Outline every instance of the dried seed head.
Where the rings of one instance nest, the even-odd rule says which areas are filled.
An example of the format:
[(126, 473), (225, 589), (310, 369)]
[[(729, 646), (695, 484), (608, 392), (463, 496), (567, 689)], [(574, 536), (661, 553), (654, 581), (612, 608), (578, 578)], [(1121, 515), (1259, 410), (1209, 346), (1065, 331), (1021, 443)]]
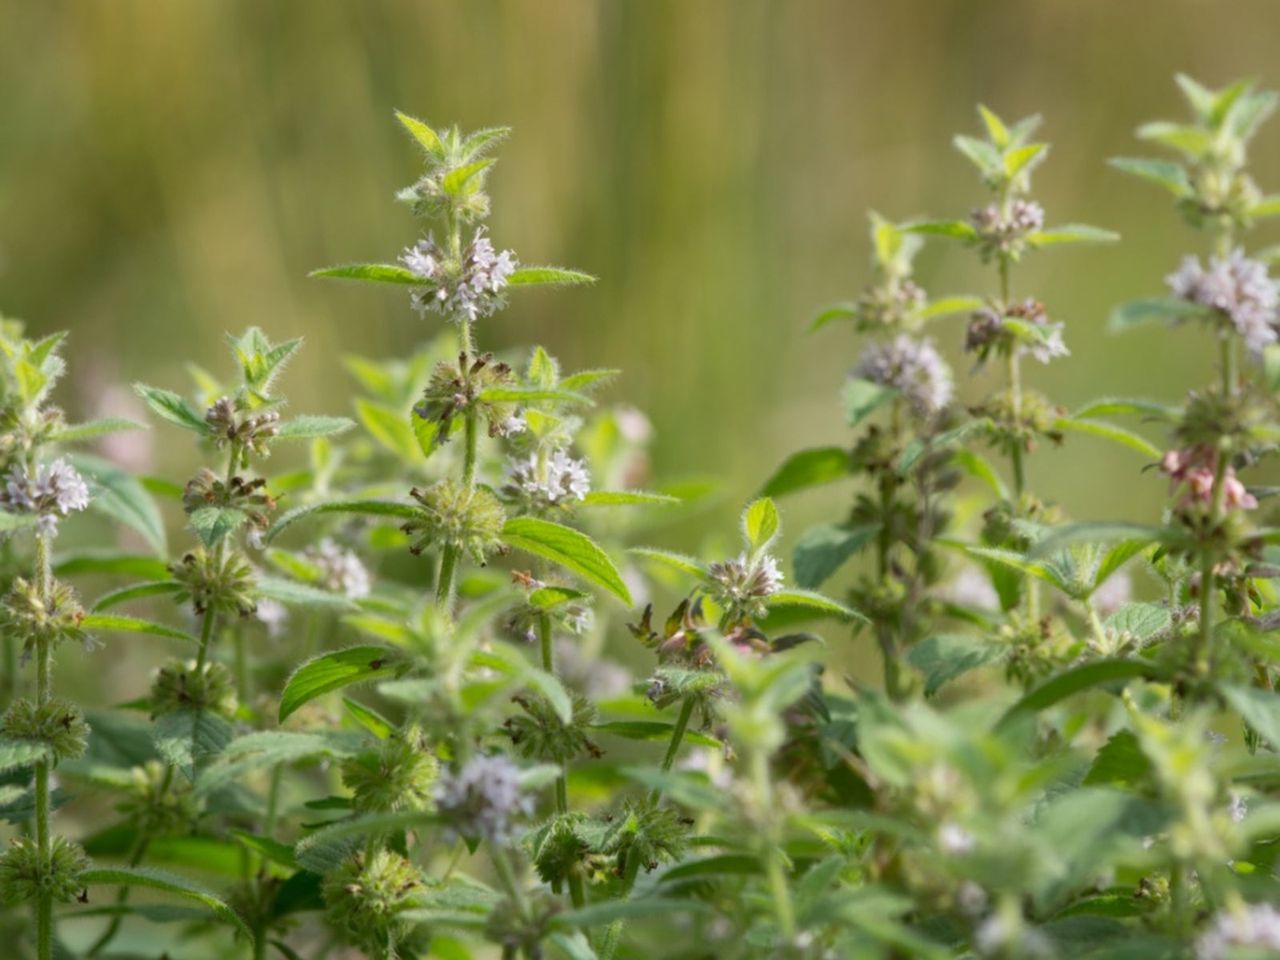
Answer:
[(0, 621), (10, 635), (21, 641), (24, 658), (31, 656), (40, 642), (46, 642), (51, 649), (63, 641), (77, 641), (88, 650), (92, 643), (91, 636), (81, 627), (85, 614), (73, 589), (60, 581), (54, 581), (44, 596), (37, 585), (22, 578), (16, 578), (0, 606)]
[(341, 768), (342, 782), (353, 791), (356, 810), (364, 812), (426, 811), (432, 808), (433, 794), (439, 766), (421, 727), (412, 725), (379, 742), (375, 750), (362, 753), (344, 761)]
[(209, 550), (201, 545), (184, 556), (181, 562), (170, 565), (170, 572), (184, 587), (177, 596), (179, 602), (190, 600), (196, 614), (202, 615), (208, 611), (227, 614), (235, 614), (243, 617), (252, 615), (256, 611), (257, 593), (255, 570), (243, 554), (233, 549)]
[(57, 697), (39, 705), (24, 698), (14, 701), (4, 714), (0, 727), (6, 737), (13, 739), (46, 744), (56, 762), (81, 758), (87, 749), (89, 730), (82, 711), (71, 702)]
[(153, 678), (150, 697), (152, 716), (158, 716), (183, 710), (205, 710), (225, 716), (231, 716), (236, 710), (236, 699), (233, 679), (229, 670), (220, 663), (208, 662), (197, 668), (197, 661), (173, 659), (157, 670)]
[(411, 537), (410, 551), (416, 555), (431, 546), (453, 546), (466, 552), (479, 563), (484, 563), (489, 555), (502, 549), (501, 533), (506, 517), (501, 503), (493, 493), (482, 487), (469, 488), (464, 484), (447, 478), (423, 490), (414, 488), (410, 494), (422, 507), (419, 516), (404, 524), (401, 529)]
[(51, 837), (48, 860), (42, 855), (34, 837), (23, 837), (12, 839), (10, 848), (0, 858), (0, 894), (6, 903), (15, 904), (37, 900), (46, 895), (60, 903), (71, 903), (86, 889), (81, 877), (89, 867), (89, 860), (81, 846), (58, 835)]
[(355, 854), (325, 877), (322, 889), (327, 918), (345, 938), (371, 955), (386, 956), (390, 946), (403, 940), (413, 926), (400, 915), (416, 906), (424, 887), (424, 881), (418, 868), (399, 854), (382, 848), (368, 857), (362, 853)]

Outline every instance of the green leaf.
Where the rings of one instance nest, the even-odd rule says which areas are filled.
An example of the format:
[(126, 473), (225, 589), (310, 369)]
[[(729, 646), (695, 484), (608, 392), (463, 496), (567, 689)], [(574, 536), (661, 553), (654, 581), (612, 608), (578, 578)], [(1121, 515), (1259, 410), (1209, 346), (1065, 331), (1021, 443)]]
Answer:
[(992, 111), (984, 105), (979, 104), (977, 109), (993, 145), (1002, 150), (1009, 146), (1011, 138), (1010, 132), (1002, 120)]
[(1025, 170), (1030, 169), (1042, 162), (1049, 150), (1048, 144), (1042, 143), (1034, 143), (1016, 147), (1003, 155), (1003, 169), (1006, 177), (1012, 179)]
[(90, 631), (145, 634), (195, 643), (197, 639), (184, 631), (159, 623), (132, 617), (108, 615), (97, 613), (91, 613), (82, 619), (81, 626)]
[(944, 685), (965, 673), (998, 661), (1004, 657), (1006, 649), (998, 645), (976, 637), (961, 635), (934, 635), (911, 646), (907, 655), (908, 662), (925, 676), (924, 696), (931, 697)]
[(741, 520), (742, 533), (752, 555), (758, 555), (766, 550), (781, 533), (781, 521), (774, 501), (768, 497), (761, 497), (750, 503), (744, 511)]
[(814, 332), (833, 322), (854, 319), (858, 313), (858, 305), (853, 302), (843, 302), (828, 306), (819, 313), (810, 324), (808, 331)]
[(866, 618), (860, 613), (832, 599), (811, 591), (799, 589), (783, 589), (772, 594), (766, 599), (770, 610), (777, 608), (789, 608), (844, 620), (857, 620), (866, 622)]
[(1280, 214), (1280, 194), (1273, 194), (1263, 198), (1249, 210), (1249, 217), (1253, 219), (1266, 219)]
[(985, 306), (985, 302), (982, 298), (971, 296), (949, 296), (929, 302), (924, 308), (920, 310), (918, 315), (921, 320), (927, 320), (932, 318), (954, 314), (968, 314)]
[(255, 835), (241, 830), (232, 829), (230, 832), (245, 848), (258, 855), (265, 860), (296, 871), (297, 866), (292, 847), (269, 838)]
[(403, 266), (390, 264), (353, 263), (314, 270), (307, 275), (314, 278), (342, 279), (419, 286), (423, 284), (424, 280)]
[(189, 515), (189, 525), (205, 545), (211, 547), (226, 537), (234, 533), (241, 526), (248, 521), (248, 516), (242, 510), (232, 507), (209, 506), (197, 509)]
[(1077, 693), (1105, 684), (1119, 683), (1152, 675), (1154, 666), (1143, 661), (1122, 659), (1102, 659), (1069, 669), (1050, 678), (1024, 696), (1004, 713), (996, 725), (996, 729), (1006, 728), (1016, 721), (1046, 709)]
[(321, 695), (354, 684), (392, 676), (404, 671), (407, 667), (399, 652), (382, 646), (363, 645), (322, 654), (303, 663), (289, 678), (281, 695), (278, 717), (280, 723), (302, 706)]
[(179, 896), (200, 903), (211, 911), (216, 917), (232, 926), (252, 944), (255, 936), (230, 906), (204, 887), (186, 878), (148, 867), (117, 867), (103, 868), (95, 867), (83, 872), (80, 876), (81, 882), (88, 886), (102, 885), (143, 887)]
[(999, 150), (991, 144), (965, 135), (958, 135), (953, 138), (953, 145), (972, 162), (985, 177), (993, 178), (1003, 174), (1003, 161)]
[(1190, 196), (1193, 190), (1186, 169), (1179, 164), (1171, 161), (1141, 158), (1113, 158), (1108, 161), (1109, 165), (1117, 169), (1144, 179), (1165, 189), (1180, 199)]
[(25, 529), (35, 526), (39, 515), (34, 513), (16, 513), (0, 510), (0, 533), (6, 534)]
[(38, 741), (0, 737), (0, 774), (13, 770), (33, 766), (38, 762), (47, 758), (50, 753), (49, 745)]
[(456, 196), (464, 192), (470, 193), (479, 188), (482, 182), (485, 172), (497, 161), (493, 158), (484, 158), (450, 170), (441, 180), (441, 189), (448, 196)]
[(1135, 789), (1142, 785), (1151, 771), (1151, 763), (1144, 753), (1136, 736), (1130, 730), (1121, 730), (1111, 736), (1099, 751), (1081, 783), (1085, 786), (1112, 786)]
[(1010, 550), (969, 545), (964, 545), (963, 549), (968, 554), (987, 563), (1003, 567), (1046, 582), (1062, 590), (1069, 592), (1071, 588), (1053, 567), (1047, 564), (1033, 560), (1022, 554)]
[(84, 454), (75, 454), (69, 458), (80, 473), (90, 482), (92, 498), (90, 502), (91, 509), (129, 528), (139, 535), (155, 554), (162, 556), (168, 553), (164, 522), (159, 510), (151, 496), (137, 479), (104, 459)]
[[(630, 740), (643, 741), (660, 741), (669, 742), (675, 727), (674, 723), (659, 721), (640, 721), (610, 721), (592, 724), (591, 729), (607, 734)], [(722, 747), (722, 742), (714, 737), (687, 728), (683, 737), (685, 741), (705, 746)]]
[(1280, 695), (1254, 687), (1235, 684), (1223, 684), (1218, 688), (1229, 705), (1239, 713), (1246, 724), (1275, 749), (1280, 750)]
[(778, 468), (765, 484), (759, 495), (766, 497), (775, 497), (800, 490), (829, 483), (850, 475), (850, 458), (848, 449), (840, 447), (823, 447), (804, 450), (792, 455)]
[(849, 378), (844, 384), (841, 395), (847, 423), (850, 427), (854, 427), (886, 402), (898, 395), (895, 389), (858, 378)]
[(1058, 418), (1053, 425), (1056, 430), (1084, 433), (1106, 439), (1134, 450), (1154, 460), (1160, 460), (1161, 451), (1143, 438), (1128, 430), (1102, 421), (1085, 419), (1068, 418)]
[(632, 554), (653, 561), (703, 580), (708, 577), (707, 571), (701, 562), (689, 556), (656, 548), (634, 547), (627, 551)]
[(611, 368), (598, 368), (578, 371), (561, 379), (558, 385), (560, 389), (568, 391), (578, 391), (591, 390), (617, 377), (622, 371)]
[(280, 439), (312, 439), (344, 433), (356, 425), (353, 421), (345, 417), (313, 416), (299, 416), (281, 423), (277, 428), (276, 437)]
[(52, 442), (63, 443), (77, 442), (127, 430), (144, 430), (149, 429), (148, 425), (117, 417), (110, 417), (79, 424), (68, 425), (55, 432), (50, 438)]
[(75, 553), (56, 559), (53, 566), (54, 573), (59, 576), (70, 576), (86, 574), (105, 574), (149, 578), (156, 581), (166, 578), (169, 572), (165, 561), (153, 556), (124, 553), (113, 551), (86, 551)]
[(337, 513), (367, 516), (381, 516), (404, 520), (418, 516), (418, 511), (414, 506), (403, 502), (369, 499), (335, 500), (334, 501), (297, 507), (281, 515), (265, 534), (264, 540), (269, 543), (286, 529), (302, 519), (323, 514)]
[(1168, 608), (1154, 603), (1130, 603), (1122, 606), (1106, 619), (1104, 626), (1122, 639), (1142, 645), (1148, 642), (1170, 626), (1171, 620)]
[(508, 286), (543, 285), (560, 286), (590, 284), (596, 282), (596, 277), (581, 271), (545, 266), (523, 267), (512, 272), (508, 279)]
[(156, 750), (166, 762), (182, 771), (189, 780), (195, 781), (196, 768), (216, 758), (232, 739), (234, 731), (231, 724), (226, 718), (207, 710), (182, 710), (163, 714), (156, 719), (153, 726), (153, 740)]
[(410, 421), (410, 417), (392, 408), (363, 397), (357, 397), (355, 404), (358, 417), (368, 432), (389, 451), (406, 463), (417, 463), (421, 458), (421, 448)]
[(444, 149), (439, 137), (429, 125), (422, 121), (396, 109), (395, 114), (397, 119), (419, 144), (430, 156), (438, 158), (443, 157)]
[(803, 588), (818, 588), (861, 548), (877, 536), (880, 530), (880, 524), (866, 524), (853, 527), (822, 525), (813, 527), (806, 531), (795, 546), (793, 563), (797, 585)]
[(114, 590), (100, 596), (94, 603), (91, 610), (95, 613), (138, 599), (170, 594), (180, 591), (184, 586), (177, 580), (161, 580), (142, 583)]
[(555, 522), (531, 517), (518, 517), (507, 520), (502, 531), (502, 539), (514, 548), (551, 561), (610, 592), (629, 606), (632, 602), (630, 592), (613, 562), (597, 544), (583, 533)]
[(343, 697), (342, 701), (345, 709), (359, 725), (379, 739), (387, 739), (394, 730), (394, 726), (376, 711), (349, 697)]
[(505, 387), (491, 387), (480, 392), (478, 399), (484, 402), (497, 403), (507, 402), (520, 403), (546, 402), (593, 405), (593, 401), (585, 395), (570, 390), (539, 387), (503, 386)]
[(656, 506), (665, 506), (676, 505), (682, 502), (678, 497), (663, 494), (640, 491), (591, 491), (580, 502), (580, 506), (637, 506), (641, 505)]
[(1108, 397), (1093, 401), (1079, 408), (1070, 415), (1074, 419), (1089, 419), (1104, 415), (1128, 414), (1167, 421), (1173, 421), (1178, 415), (1178, 409), (1158, 402), (1141, 398), (1118, 398)]
[(134, 383), (134, 389), (154, 413), (169, 422), (204, 436), (209, 434), (209, 428), (202, 414), (197, 411), (183, 398), (174, 392), (152, 387), (141, 383)]
[(1028, 554), (1033, 557), (1047, 556), (1075, 543), (1115, 543), (1121, 541), (1133, 541), (1148, 544), (1168, 539), (1168, 532), (1163, 528), (1127, 522), (1100, 522), (1096, 521), (1063, 525), (1054, 529), (1045, 537), (1034, 545)]
[(1157, 142), (1176, 150), (1193, 160), (1198, 160), (1214, 148), (1214, 135), (1208, 130), (1195, 126), (1163, 122), (1151, 122), (1139, 127), (1135, 134), (1141, 139)]
[(1109, 332), (1120, 332), (1153, 322), (1173, 321), (1178, 322), (1195, 319), (1208, 319), (1214, 315), (1214, 311), (1209, 307), (1170, 297), (1137, 299), (1117, 306), (1110, 314), (1107, 326)]
[(1130, 540), (1119, 542), (1108, 549), (1099, 563), (1094, 575), (1093, 584), (1095, 588), (1099, 587), (1130, 559), (1144, 551), (1151, 544), (1145, 540)]
[(369, 741), (362, 734), (339, 731), (328, 731), (321, 733), (307, 733), (278, 730), (253, 732), (236, 738), (228, 743), (216, 760), (201, 771), (198, 781), (198, 791), (207, 795), (232, 783), (256, 770), (318, 757), (331, 758), (345, 758), (355, 755)]
[(1026, 241), (1030, 247), (1036, 248), (1067, 243), (1112, 243), (1120, 240), (1120, 235), (1113, 231), (1082, 224), (1069, 224), (1028, 234)]
[[(903, 230), (912, 233), (943, 236), (970, 241), (975, 241), (978, 236), (976, 228), (966, 221), (953, 220), (951, 221), (926, 221), (904, 224)], [(1000, 163), (997, 158), (996, 165)]]
[(352, 600), (344, 594), (277, 577), (262, 576), (258, 579), (257, 586), (262, 596), (290, 606), (305, 608), (352, 609), (355, 605)]

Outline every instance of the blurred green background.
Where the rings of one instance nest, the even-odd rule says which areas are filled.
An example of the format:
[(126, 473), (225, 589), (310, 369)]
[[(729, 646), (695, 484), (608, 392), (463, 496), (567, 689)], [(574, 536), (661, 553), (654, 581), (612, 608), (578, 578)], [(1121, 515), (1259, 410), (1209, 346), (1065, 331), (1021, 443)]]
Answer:
[[(805, 336), (805, 325), (821, 304), (854, 295), (866, 278), (865, 214), (963, 216), (985, 195), (949, 137), (976, 128), (978, 100), (1011, 117), (1042, 111), (1053, 150), (1036, 183), (1051, 222), (1086, 221), (1123, 232), (1122, 246), (1048, 251), (1018, 270), (1015, 291), (1038, 294), (1067, 326), (1072, 359), (1028, 372), (1030, 382), (1069, 407), (1096, 394), (1135, 394), (1170, 400), (1212, 375), (1204, 335), (1192, 329), (1105, 336), (1104, 319), (1112, 303), (1157, 291), (1183, 251), (1202, 247), (1161, 194), (1103, 166), (1107, 156), (1142, 152), (1130, 133), (1139, 121), (1183, 112), (1171, 76), (1181, 69), (1214, 86), (1244, 74), (1274, 83), (1280, 8), (1274, 1), (1142, 0), (941, 0), (758, 2), (718, 0), (430, 2), (127, 0), (5, 2), (0, 15), (0, 308), (42, 330), (71, 329), (73, 375), (63, 399), (79, 415), (124, 402), (112, 385), (141, 379), (181, 389), (186, 359), (222, 363), (221, 331), (260, 323), (275, 339), (303, 333), (310, 342), (286, 384), (298, 410), (346, 413), (341, 354), (394, 355), (435, 330), (408, 309), (403, 291), (306, 280), (308, 269), (341, 261), (393, 259), (415, 228), (391, 194), (417, 174), (415, 150), (391, 118), (397, 107), (439, 124), (514, 126), (493, 179), (495, 240), (531, 263), (570, 264), (601, 276), (594, 289), (527, 293), (480, 332), (489, 348), (541, 340), (570, 366), (624, 367), (614, 395), (648, 410), (656, 426), (658, 476), (711, 472), (729, 478), (726, 517), (790, 449), (843, 439), (836, 392), (858, 346), (847, 328)], [(1136, 455), (1078, 436), (1066, 448), (1032, 458), (1031, 482), (1082, 518), (1157, 513), (1164, 489)], [(934, 243), (922, 257), (920, 279), (934, 295), (992, 288), (972, 254)], [(788, 508), (793, 530), (843, 498), (813, 493)], [(1254, 160), (1264, 189), (1280, 148), (1276, 126), (1259, 138)], [(934, 328), (963, 376), (961, 321)], [(194, 458), (194, 452), (157, 436), (161, 458)], [(974, 400), (988, 388), (981, 379), (962, 388)]]

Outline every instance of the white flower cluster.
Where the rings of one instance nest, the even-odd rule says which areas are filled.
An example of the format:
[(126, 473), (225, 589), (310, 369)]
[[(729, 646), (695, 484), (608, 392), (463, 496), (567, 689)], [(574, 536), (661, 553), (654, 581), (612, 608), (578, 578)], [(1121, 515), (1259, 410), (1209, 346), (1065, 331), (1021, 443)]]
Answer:
[(1256, 955), (1280, 955), (1280, 908), (1264, 903), (1250, 905), (1239, 910), (1225, 910), (1218, 913), (1207, 930), (1197, 941), (1195, 950), (1196, 960), (1227, 960), (1240, 948), (1256, 951)]
[(435, 785), (434, 798), (438, 810), (446, 822), (445, 832), (451, 842), (461, 837), (480, 838), (503, 844), (511, 838), (513, 819), (531, 814), (533, 807), (531, 798), (523, 794), (520, 782), (520, 770), (510, 759), (500, 755), (478, 755), (469, 760), (456, 772), (444, 771)]
[(591, 476), (584, 461), (572, 457), (563, 449), (557, 449), (547, 456), (544, 463), (536, 452), (511, 464), (503, 492), (535, 509), (543, 509), (561, 505), (569, 501), (585, 499), (591, 488)]
[(762, 554), (753, 561), (747, 554), (743, 553), (733, 560), (711, 564), (709, 568), (715, 599), (726, 607), (736, 607), (753, 617), (762, 617), (767, 610), (766, 599), (781, 590), (784, 577), (779, 568), (777, 560), (769, 554)]
[(948, 405), (953, 395), (953, 381), (951, 371), (930, 340), (916, 340), (902, 333), (890, 341), (872, 344), (865, 349), (854, 371), (856, 377), (899, 390), (921, 417), (932, 417)]
[(319, 585), (326, 590), (354, 599), (366, 597), (370, 593), (371, 583), (368, 571), (354, 551), (342, 547), (329, 538), (324, 538), (316, 545), (307, 549), (305, 559), (320, 571)]
[(59, 519), (73, 511), (83, 511), (89, 504), (89, 489), (82, 477), (63, 457), (55, 461), (39, 466), (33, 477), (25, 468), (16, 465), (10, 470), (0, 495), (0, 505), (11, 512), (39, 514), (38, 527), (44, 535), (56, 534)]
[(518, 262), (510, 250), (498, 252), (484, 233), (478, 230), (457, 264), (452, 264), (431, 235), (404, 251), (400, 259), (406, 268), (423, 282), (423, 288), (412, 295), (413, 305), (422, 312), (435, 311), (452, 320), (466, 318), (473, 321), (479, 317), (492, 315), (505, 303), (502, 294)]
[(1226, 315), (1251, 352), (1259, 353), (1269, 344), (1277, 341), (1277, 309), (1280, 304), (1280, 287), (1269, 277), (1265, 263), (1247, 257), (1242, 249), (1236, 248), (1226, 258), (1210, 257), (1208, 269), (1204, 268), (1197, 257), (1187, 256), (1178, 270), (1165, 279), (1174, 295), (1190, 302), (1213, 308)]

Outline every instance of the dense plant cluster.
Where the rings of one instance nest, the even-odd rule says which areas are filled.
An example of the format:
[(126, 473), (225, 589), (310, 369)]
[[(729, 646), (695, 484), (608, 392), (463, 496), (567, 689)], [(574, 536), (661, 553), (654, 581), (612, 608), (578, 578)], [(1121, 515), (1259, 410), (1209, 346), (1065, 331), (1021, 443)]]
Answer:
[[(1280, 441), (1280, 289), (1267, 272), (1275, 251), (1249, 251), (1244, 232), (1280, 208), (1247, 173), (1247, 145), (1277, 99), (1243, 82), (1216, 92), (1179, 77), (1193, 117), (1138, 130), (1178, 159), (1117, 159), (1113, 165), (1163, 187), (1210, 244), (1167, 277), (1167, 294), (1117, 307), (1111, 325), (1197, 321), (1218, 345), (1217, 376), (1176, 405), (1109, 396), (1069, 412), (1032, 386), (1038, 364), (1069, 362), (1067, 310), (1017, 286), (1016, 265), (1047, 247), (1118, 240), (1098, 227), (1053, 224), (1032, 193), (1032, 175), (1048, 154), (1033, 117), (1012, 126), (980, 107), (984, 136), (955, 138), (986, 190), (966, 218), (896, 222), (871, 214), (872, 273), (861, 296), (822, 312), (813, 328), (846, 322), (865, 340), (841, 393), (848, 440), (788, 457), (744, 510), (731, 547), (698, 558), (647, 545), (698, 506), (706, 490), (648, 478), (649, 424), (637, 410), (596, 399), (617, 370), (565, 371), (544, 349), (485, 350), (485, 323), (521, 287), (589, 284), (586, 273), (527, 264), (489, 237), (487, 180), (505, 128), (465, 133), (397, 115), (424, 160), (422, 176), (397, 195), (421, 225), (396, 258), (318, 270), (316, 276), (401, 286), (424, 331), (395, 361), (350, 356), (355, 419), (292, 413), (278, 385), (301, 342), (274, 343), (257, 327), (231, 338), (228, 375), (194, 366), (191, 390), (136, 386), (161, 428), (194, 440), (203, 463), (190, 478), (135, 477), (75, 445), (140, 425), (117, 419), (70, 425), (50, 397), (63, 368), (59, 335), (32, 340), (16, 321), (0, 323), (0, 567), (6, 706), (0, 726), (0, 810), (12, 837), (0, 860), (1, 918), (15, 957), (535, 958), (1246, 958), (1280, 954), (1280, 759), (1276, 590), (1280, 537), (1259, 472)], [(1024, 466), (1039, 445), (1107, 441), (1171, 484), (1162, 524), (1066, 519), (1068, 507), (1036, 496)], [(131, 634), (176, 645), (121, 705), (86, 709), (59, 695), (56, 674), (84, 668)], [(963, 243), (989, 277), (981, 293), (932, 298), (913, 275), (915, 255), (929, 241)], [(778, 500), (845, 480), (828, 521), (802, 532), (786, 564)], [(944, 339), (1004, 373), (995, 393), (972, 398), (939, 351)], [(847, 645), (871, 641), (883, 665), (883, 684), (872, 689), (834, 669)], [(94, 512), (127, 532), (88, 547), (106, 529), (77, 519)], [(169, 546), (164, 513), (183, 516), (180, 545)]]

